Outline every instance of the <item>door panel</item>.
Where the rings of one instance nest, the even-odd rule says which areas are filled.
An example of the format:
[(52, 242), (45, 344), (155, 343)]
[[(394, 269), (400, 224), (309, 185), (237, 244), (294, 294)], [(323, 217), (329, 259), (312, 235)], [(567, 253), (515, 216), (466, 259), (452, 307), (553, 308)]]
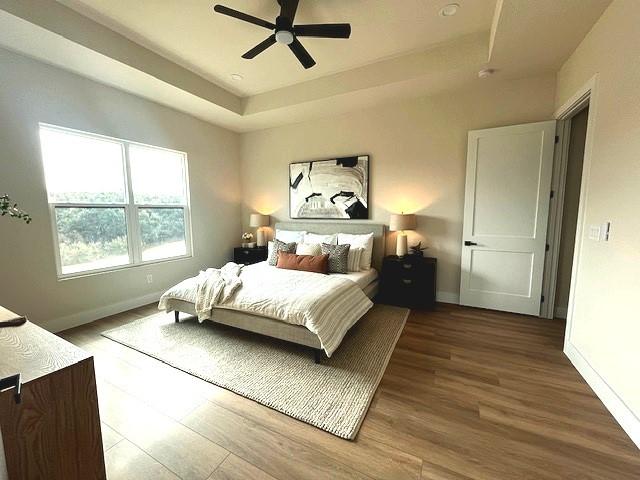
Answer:
[(469, 132), (461, 272), (461, 304), (535, 315), (539, 313), (546, 240), (546, 235), (555, 133), (555, 121), (550, 121)]

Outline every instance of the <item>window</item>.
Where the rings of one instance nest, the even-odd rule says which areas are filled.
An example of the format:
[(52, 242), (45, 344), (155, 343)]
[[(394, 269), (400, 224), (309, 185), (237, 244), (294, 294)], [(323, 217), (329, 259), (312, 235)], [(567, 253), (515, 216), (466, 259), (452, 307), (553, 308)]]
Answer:
[(186, 153), (179, 152), (46, 125), (40, 125), (40, 138), (49, 205), (54, 228), (58, 276), (62, 278), (170, 259), (190, 256), (191, 252)]

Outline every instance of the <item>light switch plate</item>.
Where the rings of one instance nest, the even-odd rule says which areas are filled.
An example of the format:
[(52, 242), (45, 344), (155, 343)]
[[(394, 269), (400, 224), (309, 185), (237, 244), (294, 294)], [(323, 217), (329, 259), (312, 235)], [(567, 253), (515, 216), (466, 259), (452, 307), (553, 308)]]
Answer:
[(609, 241), (610, 233), (610, 222), (604, 222), (601, 227), (601, 241)]
[(591, 240), (596, 241), (600, 241), (601, 229), (601, 227), (597, 225), (590, 225), (588, 234), (588, 238)]

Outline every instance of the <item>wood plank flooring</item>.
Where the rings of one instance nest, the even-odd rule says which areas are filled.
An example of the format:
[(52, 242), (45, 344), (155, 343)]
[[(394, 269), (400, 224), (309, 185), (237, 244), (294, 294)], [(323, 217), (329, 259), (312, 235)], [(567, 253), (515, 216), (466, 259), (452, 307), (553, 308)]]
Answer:
[(100, 332), (157, 312), (156, 305), (149, 305), (64, 332), (60, 335), (93, 354), (95, 359), (108, 479), (254, 479), (261, 480), (316, 479), (442, 480), (495, 479), (640, 479), (640, 453), (562, 353), (563, 322), (440, 304), (435, 312), (412, 312), (356, 441), (346, 441), (173, 368), (147, 356), (100, 336)]

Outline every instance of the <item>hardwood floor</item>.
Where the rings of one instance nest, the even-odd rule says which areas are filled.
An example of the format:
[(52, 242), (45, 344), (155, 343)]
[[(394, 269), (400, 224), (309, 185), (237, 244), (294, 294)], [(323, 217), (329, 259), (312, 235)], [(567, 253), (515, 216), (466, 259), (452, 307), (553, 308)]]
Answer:
[(356, 441), (346, 441), (175, 369), (145, 355), (100, 336), (100, 332), (158, 311), (153, 304), (64, 332), (60, 335), (95, 355), (107, 471), (110, 479), (326, 479), (423, 479), (428, 480), (481, 479), (640, 479), (640, 453), (562, 353), (563, 322), (440, 304), (436, 312), (412, 312)]

